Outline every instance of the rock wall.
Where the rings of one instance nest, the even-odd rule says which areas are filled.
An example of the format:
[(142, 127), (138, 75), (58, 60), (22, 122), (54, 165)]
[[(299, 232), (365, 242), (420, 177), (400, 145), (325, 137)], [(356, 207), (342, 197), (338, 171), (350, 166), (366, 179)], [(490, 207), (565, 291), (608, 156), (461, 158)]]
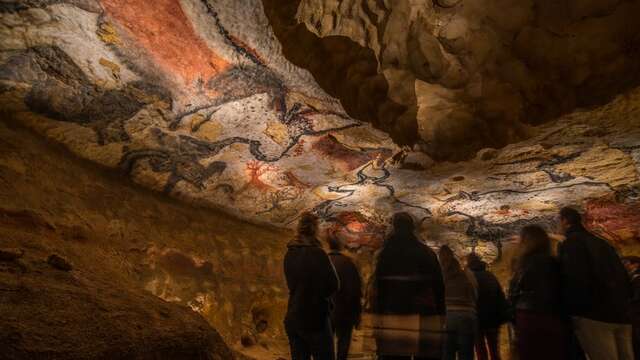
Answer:
[(338, 99), (350, 116), (368, 122), (390, 134), (396, 143), (403, 145), (412, 144), (418, 140), (415, 112), (393, 100), (389, 85), (384, 75), (378, 71), (379, 67), (377, 58), (373, 50), (360, 44), (347, 36), (336, 35), (319, 37), (296, 18), (301, 1), (279, 0), (262, 0), (265, 13), (274, 32), (282, 46), (284, 56), (295, 65), (308, 70), (320, 86), (332, 96)]
[(392, 153), (396, 147), (385, 134), (347, 116), (339, 103), (319, 88), (309, 73), (290, 64), (281, 54), (280, 45), (271, 32), (259, 1), (238, 1), (165, 0), (153, 2), (104, 0), (79, 2), (44, 1), (1, 4), (0, 78), (3, 108), (22, 115), (16, 119), (47, 137), (64, 145), (78, 155), (128, 174), (135, 182), (187, 201), (223, 209), (231, 214), (258, 222), (285, 225), (295, 220), (297, 214), (315, 200), (313, 189), (344, 176), (347, 172), (379, 155)]
[[(90, 160), (122, 173), (145, 187), (195, 205), (219, 209), (250, 222), (291, 228), (302, 211), (313, 211), (351, 247), (372, 250), (379, 247), (386, 222), (394, 211), (409, 211), (422, 221), (425, 231), (467, 250), (480, 245), (494, 258), (501, 242), (509, 239), (521, 224), (534, 221), (550, 222), (559, 205), (575, 204), (593, 210), (599, 220), (607, 213), (596, 209), (616, 207), (616, 213), (629, 214), (636, 205), (638, 186), (638, 89), (590, 112), (582, 110), (545, 125), (526, 128), (527, 139), (496, 150), (482, 150), (475, 159), (457, 164), (435, 163), (424, 152), (398, 148), (387, 134), (347, 115), (339, 101), (324, 92), (309, 72), (292, 64), (284, 55), (294, 55), (295, 38), (309, 39), (300, 49), (320, 47), (334, 64), (358, 59), (370, 69), (371, 53), (348, 42), (314, 38), (286, 19), (294, 8), (275, 1), (223, 1), (167, 0), (155, 1), (86, 0), (82, 1), (32, 1), (1, 4), (0, 102), (13, 123), (20, 124)], [(420, 132), (434, 130), (431, 145), (443, 152), (461, 154), (485, 144), (485, 135), (504, 144), (520, 137), (520, 114), (532, 114), (538, 105), (554, 114), (599, 99), (634, 81), (635, 52), (621, 53), (624, 46), (636, 44), (627, 31), (635, 28), (636, 1), (627, 1), (596, 8), (563, 5), (554, 12), (546, 4), (520, 3), (501, 6), (497, 3), (437, 2), (343, 2), (339, 5), (307, 0), (299, 3), (297, 15), (321, 35), (344, 32), (373, 51), (389, 84), (388, 93), (404, 105), (405, 84), (416, 89), (419, 116), (425, 115)], [(525, 49), (545, 58), (535, 63), (517, 51), (523, 36), (535, 45)], [(407, 70), (419, 48), (424, 74), (417, 77)], [(566, 80), (577, 76), (574, 62), (579, 58), (589, 64), (577, 83)], [(339, 84), (339, 73), (359, 73), (350, 66), (330, 72), (330, 83)], [(530, 87), (531, 102), (516, 99), (524, 82)], [(556, 107), (551, 99), (556, 95), (572, 105)], [(162, 247), (153, 254), (179, 261)], [(550, 51), (548, 47), (576, 50), (571, 54)], [(291, 36), (284, 49), (276, 36)], [(470, 100), (483, 117), (467, 111)], [(597, 66), (610, 57), (618, 60), (605, 67)], [(568, 36), (548, 38), (550, 29)], [(341, 20), (343, 12), (362, 21)], [(594, 221), (618, 227), (612, 219)], [(320, 63), (299, 58), (300, 65)], [(497, 80), (498, 75), (525, 81)], [(345, 51), (333, 51), (327, 44), (337, 45)], [(637, 231), (624, 226), (628, 238)], [(511, 15), (497, 18), (501, 8)], [(193, 272), (209, 271), (208, 265)]]
[[(45, 223), (36, 214), (24, 211), (13, 212), (2, 209), (0, 252), (0, 290), (2, 294), (0, 305), (0, 345), (2, 349), (2, 358), (9, 359), (156, 359), (160, 358), (218, 360), (236, 358), (218, 333), (199, 315), (188, 308), (168, 303), (140, 289), (133, 288), (85, 268), (79, 268), (56, 253), (64, 250), (57, 246), (51, 255), (37, 232), (36, 227)], [(6, 248), (8, 244), (16, 248)], [(102, 265), (109, 264), (103, 260)], [(57, 240), (51, 237), (46, 240)]]
[[(144, 293), (184, 306), (199, 313), (234, 347), (241, 348), (239, 341), (242, 337), (268, 343), (283, 336), (281, 325), (287, 295), (281, 271), (281, 260), (290, 235), (287, 231), (255, 226), (209, 209), (187, 206), (131, 184), (125, 178), (93, 164), (75, 159), (65, 150), (20, 127), (8, 126), (6, 112), (0, 126), (0, 248), (17, 248), (24, 252), (25, 274), (7, 274), (0, 258), (0, 275), (3, 286), (7, 276), (11, 288), (2, 290), (3, 294), (34, 299), (33, 303), (27, 302), (20, 309), (42, 306), (32, 316), (17, 310), (18, 303), (1, 296), (0, 311), (12, 313), (11, 328), (1, 326), (0, 339), (12, 328), (20, 335), (20, 322), (36, 323), (41, 320), (35, 314), (50, 310), (27, 293), (41, 286), (57, 319), (65, 317), (64, 301), (77, 302), (80, 310), (69, 320), (69, 326), (80, 332), (93, 321), (104, 330), (86, 330), (88, 336), (72, 340), (60, 335), (58, 345), (85, 339), (97, 347), (102, 343), (99, 335), (122, 329), (117, 339), (130, 332), (132, 337), (128, 346), (137, 346), (134, 341), (147, 339), (150, 343), (183, 346), (204, 344), (209, 335), (205, 328), (198, 330), (205, 323), (191, 315), (189, 310), (176, 310), (168, 305), (165, 315), (161, 311), (166, 303)], [(47, 270), (46, 258), (53, 254), (60, 256), (74, 266), (71, 272)], [(25, 334), (25, 347), (44, 349), (47, 345), (30, 344)], [(25, 288), (27, 292), (14, 293), (12, 287)], [(121, 342), (114, 340), (113, 346), (121, 352)], [(172, 332), (171, 340), (164, 336)], [(54, 343), (50, 348), (60, 350)]]
[[(41, 267), (52, 253), (72, 264), (71, 282), (91, 276), (90, 284), (118, 282), (129, 295), (144, 289), (162, 299), (188, 306), (203, 315), (233, 346), (282, 340), (281, 323), (286, 296), (280, 265), (290, 231), (302, 211), (311, 211), (322, 218), (324, 229), (333, 230), (356, 256), (363, 272), (368, 274), (392, 213), (406, 210), (419, 220), (421, 235), (433, 246), (448, 243), (461, 255), (474, 250), (491, 261), (501, 258), (501, 249), (524, 224), (539, 223), (553, 231), (558, 208), (570, 204), (585, 210), (587, 225), (627, 252), (637, 252), (640, 230), (640, 89), (628, 90), (608, 103), (609, 96), (635, 82), (637, 1), (551, 8), (550, 2), (509, 4), (509, 15), (500, 16), (501, 2), (343, 1), (338, 3), (304, 0), (294, 9), (314, 35), (289, 19), (294, 7), (271, 0), (186, 0), (35, 0), (0, 3), (0, 226), (7, 231), (0, 246), (24, 249), (28, 266)], [(417, 149), (401, 148), (388, 135), (361, 120), (371, 121), (397, 138), (409, 129), (415, 112), (422, 144)], [(578, 109), (542, 126), (523, 126), (523, 121), (538, 122), (584, 104), (607, 103), (590, 109)], [(324, 63), (308, 57), (327, 55), (327, 79), (317, 76)], [(474, 158), (455, 163), (433, 159), (463, 159), (483, 146)], [(103, 286), (94, 286), (91, 299), (99, 299)], [(326, 34), (344, 34), (351, 38), (326, 38)], [(372, 118), (354, 120), (353, 114)], [(289, 39), (283, 48), (278, 39)]]
[(423, 143), (419, 146), (436, 159), (458, 160), (467, 158), (483, 147), (500, 147), (529, 137), (526, 124), (540, 124), (578, 107), (604, 103), (639, 80), (640, 25), (636, 20), (640, 13), (640, 1), (596, 0), (539, 1), (535, 0), (510, 1), (498, 0), (402, 0), (396, 1), (350, 0), (342, 1), (320, 0), (301, 0), (296, 17), (320, 37), (344, 36), (373, 51), (378, 61), (378, 73), (383, 74), (389, 85), (389, 97), (412, 112)]

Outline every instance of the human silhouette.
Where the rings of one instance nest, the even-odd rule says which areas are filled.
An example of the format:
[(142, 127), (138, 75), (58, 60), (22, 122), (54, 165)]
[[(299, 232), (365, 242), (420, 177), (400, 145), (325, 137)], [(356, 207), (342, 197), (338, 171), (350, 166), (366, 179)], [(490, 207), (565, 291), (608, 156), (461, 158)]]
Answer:
[(328, 239), (330, 250), (329, 257), (336, 270), (340, 283), (340, 289), (334, 294), (333, 298), (334, 308), (331, 315), (334, 335), (337, 339), (337, 360), (346, 360), (349, 352), (353, 328), (359, 325), (361, 316), (362, 284), (361, 278), (358, 270), (352, 259), (342, 252), (342, 245), (340, 241), (334, 233), (330, 233)]
[(331, 298), (339, 287), (339, 283), (336, 272), (327, 255), (321, 247), (316, 235), (318, 226), (318, 220), (316, 216), (310, 213), (304, 213), (299, 220), (296, 237), (287, 245), (288, 249), (284, 259), (284, 270), (286, 281), (289, 291), (289, 300), (284, 323), (286, 332), (289, 339), (292, 360), (335, 360), (332, 332), (330, 322), (330, 310)]
[(478, 360), (501, 360), (499, 349), (499, 327), (508, 320), (508, 304), (502, 287), (495, 275), (487, 269), (487, 264), (475, 253), (470, 253), (466, 258), (467, 267), (474, 275), (478, 285), (477, 313), (478, 319), (478, 336), (476, 339), (476, 354)]
[(444, 284), (436, 253), (419, 240), (414, 232), (415, 228), (413, 218), (407, 213), (396, 213), (392, 220), (392, 230), (378, 256), (373, 278), (373, 290), (371, 294), (371, 302), (374, 315), (374, 336), (376, 341), (378, 358), (384, 360), (395, 359), (439, 359), (441, 355), (443, 317), (445, 313), (444, 296)]
[(516, 337), (516, 350), (519, 360), (563, 360), (568, 359), (568, 324), (566, 315), (563, 310), (560, 267), (558, 261), (552, 254), (551, 241), (544, 229), (536, 225), (530, 225), (524, 227), (521, 231), (517, 258), (513, 265), (513, 270), (509, 288), (509, 299), (514, 310), (514, 315), (513, 319)]
[(559, 212), (560, 226), (566, 238), (559, 246), (558, 251), (563, 277), (562, 283), (567, 310), (571, 317), (574, 331), (584, 351), (591, 360), (630, 360), (635, 359), (632, 344), (632, 328), (629, 314), (632, 291), (629, 277), (615, 249), (605, 240), (586, 230), (582, 223), (582, 218), (579, 212), (573, 208), (565, 207)]
[(439, 257), (445, 284), (446, 322), (447, 339), (445, 343), (443, 360), (453, 360), (457, 358), (461, 360), (473, 360), (474, 356), (473, 351), (477, 334), (477, 314), (476, 310), (477, 296), (477, 284), (474, 276), (469, 271), (463, 270), (452, 250), (447, 245), (440, 247)]

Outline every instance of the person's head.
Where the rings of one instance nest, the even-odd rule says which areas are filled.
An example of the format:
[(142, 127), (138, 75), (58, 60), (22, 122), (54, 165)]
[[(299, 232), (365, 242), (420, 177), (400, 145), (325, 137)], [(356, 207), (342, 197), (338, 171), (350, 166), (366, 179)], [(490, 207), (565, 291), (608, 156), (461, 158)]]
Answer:
[(342, 249), (342, 244), (339, 239), (336, 232), (335, 231), (331, 231), (327, 233), (327, 242), (331, 251), (341, 251)]
[(562, 231), (565, 231), (572, 227), (577, 226), (581, 226), (582, 222), (582, 218), (580, 214), (576, 209), (569, 207), (565, 207), (560, 210), (559, 216), (559, 220), (560, 226)]
[(480, 271), (485, 269), (486, 267), (486, 263), (474, 252), (467, 254), (465, 261), (466, 259), (466, 267), (472, 270), (476, 271)]
[(318, 217), (310, 212), (304, 212), (301, 216), (299, 220), (297, 229), (298, 237), (303, 238), (315, 238), (317, 233), (318, 225)]
[(393, 232), (397, 234), (412, 234), (415, 228), (413, 217), (409, 213), (405, 212), (394, 213), (392, 220)]
[(450, 275), (455, 273), (461, 271), (461, 267), (454, 253), (450, 247), (446, 245), (442, 245), (439, 250), (438, 257), (442, 268), (445, 275)]
[(520, 233), (520, 254), (521, 258), (527, 257), (528, 255), (540, 253), (551, 255), (552, 251), (551, 246), (551, 241), (546, 231), (541, 227), (537, 225), (529, 225), (524, 227), (523, 227)]

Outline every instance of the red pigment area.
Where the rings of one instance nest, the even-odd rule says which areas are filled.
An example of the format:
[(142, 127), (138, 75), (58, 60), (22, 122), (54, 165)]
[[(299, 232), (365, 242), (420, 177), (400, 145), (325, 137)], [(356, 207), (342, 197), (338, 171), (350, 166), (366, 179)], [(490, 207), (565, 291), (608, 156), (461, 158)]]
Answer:
[(363, 152), (351, 149), (342, 144), (332, 135), (328, 135), (320, 138), (312, 145), (312, 149), (323, 156), (331, 158), (331, 160), (336, 162), (340, 167), (347, 171), (353, 170), (376, 158), (380, 153), (383, 158), (390, 156), (389, 152), (383, 153), (383, 151), (379, 151)]
[(102, 4), (109, 15), (130, 32), (132, 37), (152, 56), (154, 62), (158, 64), (163, 71), (178, 75), (188, 86), (198, 79), (206, 81), (211, 77), (229, 68), (229, 64), (209, 48), (201, 37), (197, 35), (188, 18), (181, 8), (178, 0), (101, 0)]
[(336, 215), (336, 220), (328, 230), (330, 232), (334, 234), (345, 244), (351, 248), (356, 248), (362, 246), (366, 246), (374, 248), (378, 248), (382, 246), (385, 226), (373, 223), (364, 218), (359, 212), (342, 212)]
[(585, 206), (585, 225), (591, 230), (613, 241), (620, 242), (640, 242), (640, 206), (640, 202), (626, 203), (620, 203), (610, 197), (588, 201)]
[(246, 170), (248, 178), (247, 183), (238, 191), (241, 192), (250, 188), (254, 188), (260, 190), (258, 191), (266, 192), (274, 188), (272, 186), (266, 183), (261, 180), (261, 176), (267, 172), (276, 171), (277, 169), (276, 167), (256, 160), (250, 160), (246, 165)]

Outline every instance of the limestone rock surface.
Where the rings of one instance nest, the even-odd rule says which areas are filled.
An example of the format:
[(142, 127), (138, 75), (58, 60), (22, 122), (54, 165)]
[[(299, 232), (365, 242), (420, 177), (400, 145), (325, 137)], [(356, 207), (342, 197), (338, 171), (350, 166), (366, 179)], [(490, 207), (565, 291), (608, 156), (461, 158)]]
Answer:
[[(459, 0), (451, 1), (417, 0), (380, 1), (368, 0), (300, 0), (296, 14), (298, 20), (311, 32), (323, 38), (346, 37), (375, 53), (378, 71), (370, 79), (381, 73), (388, 84), (389, 97), (406, 108), (406, 114), (417, 126), (426, 151), (436, 160), (457, 160), (472, 157), (475, 152), (484, 147), (500, 147), (528, 137), (528, 125), (543, 123), (579, 107), (606, 103), (614, 95), (638, 83), (640, 76), (639, 57), (640, 1), (610, 1), (574, 0), (565, 1), (527, 0), (510, 1), (498, 0)], [(393, 135), (394, 124), (379, 124)], [(397, 122), (411, 123), (404, 117)], [(409, 133), (416, 127), (405, 126)]]
[[(81, 157), (120, 172), (142, 186), (194, 205), (218, 209), (253, 223), (291, 229), (302, 210), (319, 214), (327, 228), (337, 228), (351, 248), (377, 249), (389, 216), (396, 211), (411, 211), (426, 228), (437, 228), (466, 250), (485, 243), (491, 253), (524, 222), (552, 222), (552, 214), (560, 206), (572, 204), (587, 208), (591, 199), (612, 198), (612, 206), (634, 207), (638, 190), (638, 89), (607, 103), (612, 95), (635, 82), (638, 1), (585, 2), (576, 0), (559, 5), (531, 0), (505, 3), (498, 1), (301, 1), (161, 0), (157, 1), (87, 0), (83, 1), (35, 1), (1, 4), (0, 100), (9, 123), (27, 127)], [(407, 107), (402, 112), (417, 114), (414, 133), (424, 140), (409, 149), (393, 142), (394, 130), (378, 123), (382, 109), (389, 109), (388, 125), (406, 129), (394, 103)], [(170, 249), (160, 247), (145, 250), (155, 258), (148, 265), (159, 270), (177, 256)], [(579, 110), (544, 125), (526, 127), (585, 104), (606, 103), (601, 107)], [(490, 146), (472, 160), (452, 164), (440, 160), (460, 158)], [(371, 101), (364, 106), (342, 99), (350, 93)], [(390, 135), (348, 114), (370, 114), (370, 121)], [(207, 274), (209, 265), (194, 261), (193, 272)]]
[(244, 334), (254, 337), (259, 344), (270, 344), (285, 338), (281, 326), (286, 300), (286, 289), (280, 265), (290, 232), (268, 227), (259, 227), (206, 208), (189, 206), (134, 185), (119, 175), (77, 158), (22, 127), (7, 126), (0, 121), (0, 346), (3, 350), (1, 358), (10, 350), (13, 358), (48, 358), (71, 359), (120, 358), (232, 359), (225, 343), (235, 350), (242, 350), (239, 341)]

